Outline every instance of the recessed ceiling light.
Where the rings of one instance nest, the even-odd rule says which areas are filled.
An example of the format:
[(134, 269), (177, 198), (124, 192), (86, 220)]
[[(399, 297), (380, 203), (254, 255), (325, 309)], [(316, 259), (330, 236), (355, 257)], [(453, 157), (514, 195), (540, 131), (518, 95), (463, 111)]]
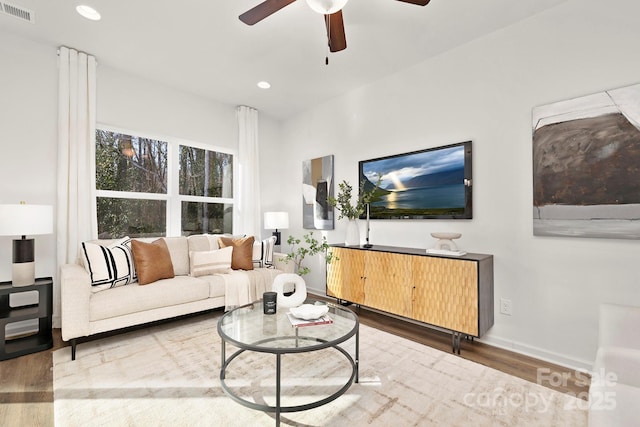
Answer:
[(101, 19), (101, 16), (99, 12), (93, 8), (87, 5), (77, 5), (76, 10), (79, 14), (85, 18), (90, 20), (97, 21)]
[(257, 86), (262, 89), (268, 89), (272, 86), (271, 85), (269, 82), (265, 81), (261, 81), (257, 83)]

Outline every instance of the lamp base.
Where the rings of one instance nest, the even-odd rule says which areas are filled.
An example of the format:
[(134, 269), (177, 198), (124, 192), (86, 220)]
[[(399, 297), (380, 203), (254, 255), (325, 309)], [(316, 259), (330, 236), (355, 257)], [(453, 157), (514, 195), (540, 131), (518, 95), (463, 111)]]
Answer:
[(29, 286), (35, 284), (35, 262), (25, 262), (21, 263), (12, 263), (12, 286), (14, 287)]
[(275, 236), (276, 238), (275, 246), (280, 246), (281, 244), (281, 231), (280, 233), (277, 229), (276, 231), (272, 232), (272, 236)]
[(34, 239), (27, 239), (24, 235), (21, 239), (13, 240), (13, 253), (12, 276), (12, 285), (16, 287), (33, 285), (35, 282), (35, 261), (34, 257), (35, 249)]

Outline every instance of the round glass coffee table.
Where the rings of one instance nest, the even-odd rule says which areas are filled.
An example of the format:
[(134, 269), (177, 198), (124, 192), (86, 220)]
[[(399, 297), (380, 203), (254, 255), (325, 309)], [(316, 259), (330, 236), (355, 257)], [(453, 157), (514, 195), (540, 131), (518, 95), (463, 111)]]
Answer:
[[(280, 414), (284, 413), (302, 411), (318, 407), (334, 400), (346, 392), (352, 384), (358, 382), (359, 338), (359, 321), (357, 315), (348, 308), (328, 303), (329, 310), (328, 315), (333, 323), (308, 326), (293, 327), (287, 315), (288, 308), (278, 308), (276, 314), (267, 315), (263, 313), (263, 301), (253, 303), (233, 309), (222, 316), (218, 323), (218, 333), (221, 338), (221, 362), (220, 379), (223, 390), (232, 399), (246, 407), (267, 412), (275, 412), (276, 425), (280, 425)], [(289, 406), (281, 406), (281, 359), (283, 355), (296, 353), (311, 352), (331, 348), (340, 352), (351, 365), (351, 374), (344, 385), (334, 393), (319, 400), (301, 405)], [(256, 403), (241, 397), (225, 382), (227, 368), (237, 357), (246, 351), (275, 354), (276, 385), (274, 406)], [(355, 353), (354, 357), (340, 345), (355, 336)], [(227, 357), (226, 352), (227, 343), (239, 349)]]

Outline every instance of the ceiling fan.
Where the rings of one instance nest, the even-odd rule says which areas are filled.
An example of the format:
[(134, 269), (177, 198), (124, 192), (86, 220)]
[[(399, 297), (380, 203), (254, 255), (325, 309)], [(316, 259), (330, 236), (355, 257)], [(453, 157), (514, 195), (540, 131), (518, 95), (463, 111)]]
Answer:
[[(325, 25), (327, 29), (328, 44), (331, 52), (337, 52), (346, 49), (346, 40), (342, 13), (342, 9), (348, 0), (306, 0), (309, 6), (315, 11), (324, 15)], [(253, 25), (297, 0), (266, 0), (239, 16), (240, 21), (248, 25)], [(403, 2), (422, 6), (426, 6), (431, 0), (396, 0)]]

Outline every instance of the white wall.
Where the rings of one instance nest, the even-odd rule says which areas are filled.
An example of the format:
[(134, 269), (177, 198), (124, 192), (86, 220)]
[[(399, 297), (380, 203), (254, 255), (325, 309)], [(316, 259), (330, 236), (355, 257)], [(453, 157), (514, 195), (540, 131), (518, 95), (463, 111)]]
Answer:
[[(0, 31), (0, 142), (2, 149), (0, 160), (0, 204), (16, 203), (23, 199), (29, 203), (56, 205), (57, 108), (57, 84), (58, 76), (56, 48), (34, 43)], [(235, 107), (169, 88), (119, 71), (101, 62), (98, 56), (97, 87), (97, 119), (99, 123), (162, 137), (172, 137), (214, 146), (237, 149), (237, 124)], [(36, 276), (57, 276), (55, 235), (36, 237)], [(11, 281), (11, 237), (0, 237), (0, 281)], [(279, 133), (277, 123), (267, 117), (260, 117), (260, 128), (264, 133), (260, 140), (271, 146)], [(59, 287), (55, 282), (54, 313), (54, 325), (59, 328)]]
[[(16, 204), (23, 200), (29, 204), (55, 205), (56, 195), (56, 180), (57, 96), (56, 51), (0, 32), (0, 148), (0, 204)], [(56, 273), (56, 241), (54, 235), (32, 236), (35, 240), (35, 277), (53, 277)], [(0, 281), (11, 281), (12, 240), (20, 236), (0, 236)], [(29, 292), (11, 299), (13, 305), (36, 303), (38, 297)], [(10, 323), (7, 328), (8, 335), (21, 332), (38, 321)]]
[(162, 137), (171, 137), (221, 147), (237, 149), (237, 126), (235, 106), (220, 103), (177, 90), (125, 73), (101, 63), (98, 57), (97, 104), (97, 121), (101, 124), (105, 124), (140, 132), (145, 132)]
[[(495, 273), (495, 324), (483, 341), (574, 367), (590, 367), (596, 352), (598, 304), (604, 301), (640, 305), (638, 282), (640, 248), (637, 241), (596, 239), (533, 237), (532, 228), (531, 108), (536, 106), (639, 82), (640, 56), (636, 55), (640, 29), (636, 22), (640, 12), (640, 4), (629, 0), (600, 1), (590, 0), (568, 2), (399, 73), (325, 103), (283, 123), (283, 141), (271, 151), (279, 151), (278, 166), (264, 179), (271, 183), (262, 200), (284, 198), (281, 207), (291, 213), (292, 228), (286, 233), (302, 234), (300, 197), (302, 176), (301, 163), (306, 159), (335, 154), (335, 182), (345, 179), (357, 184), (357, 164), (360, 160), (473, 139), (474, 220), (373, 221), (370, 232), (373, 244), (426, 248), (435, 243), (428, 233), (435, 231), (458, 231), (464, 234), (458, 245), (466, 251), (493, 254)], [(331, 243), (343, 242), (347, 222), (339, 220), (334, 231), (327, 232)], [(513, 300), (513, 316), (504, 316), (498, 311), (500, 297)], [(321, 273), (308, 279), (309, 286), (323, 292), (325, 284)], [(359, 224), (364, 239), (364, 223)]]

